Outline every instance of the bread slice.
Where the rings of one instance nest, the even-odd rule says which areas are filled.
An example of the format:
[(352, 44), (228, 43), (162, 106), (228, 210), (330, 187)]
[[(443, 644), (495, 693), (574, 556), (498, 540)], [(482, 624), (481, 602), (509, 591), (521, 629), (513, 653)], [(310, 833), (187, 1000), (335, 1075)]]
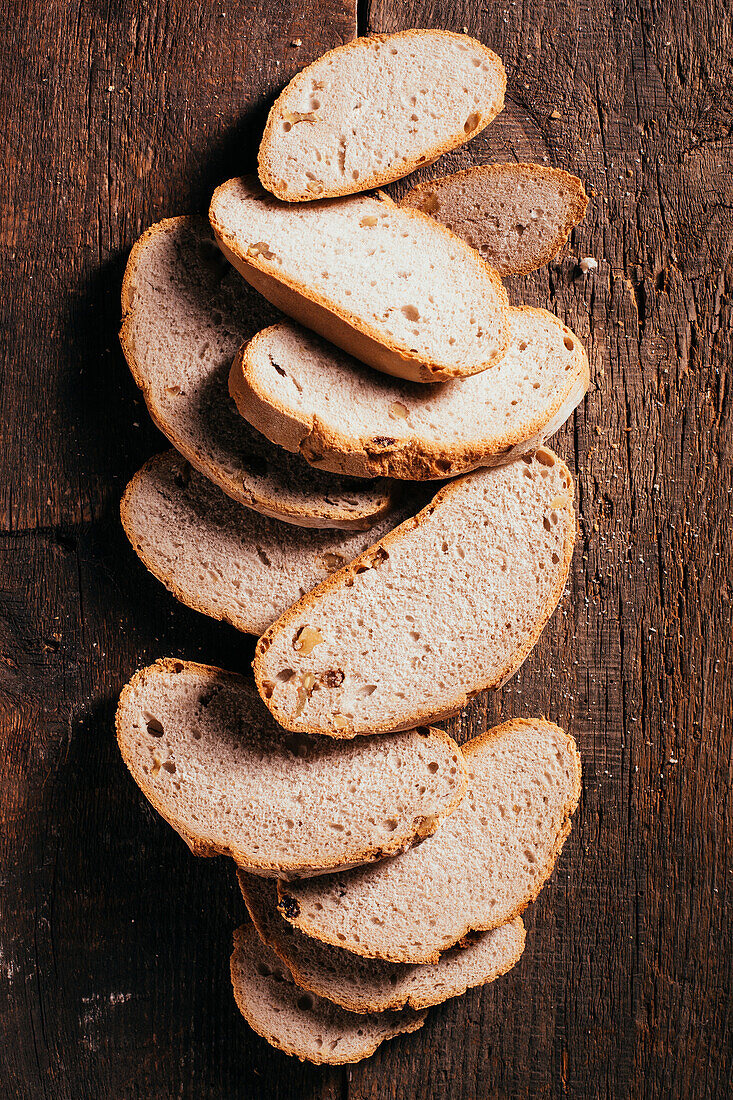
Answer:
[(236, 501), (262, 513), (302, 526), (367, 529), (392, 507), (391, 488), (386, 482), (366, 483), (314, 472), (303, 460), (274, 447), (240, 418), (228, 394), (227, 381), (232, 359), (241, 342), (277, 316), (273, 310), (244, 284), (224, 261), (204, 218), (171, 218), (150, 227), (133, 248), (126, 269), (122, 291), (123, 320), (120, 338), (125, 355), (155, 424), (188, 461)]
[[(522, 664), (558, 602), (568, 574), (576, 528), (571, 474), (550, 450), (541, 449), (505, 466), (477, 471), (448, 483), (428, 506), (304, 597), (269, 628), (258, 642), (253, 665), (258, 688), (277, 721), (288, 729), (343, 737), (401, 729), (456, 713), (479, 691), (500, 686)], [(337, 684), (330, 678), (334, 669), (339, 671)], [(300, 643), (309, 638), (307, 652)]]
[(174, 449), (149, 460), (129, 482), (121, 503), (121, 519), (128, 538), (144, 565), (184, 604), (211, 617), (228, 622), (238, 630), (259, 635), (290, 606), (337, 569), (343, 566), (419, 508), (403, 505), (366, 532), (308, 528), (285, 524), (240, 506), (196, 470)]
[(252, 1029), (274, 1047), (285, 1053), (316, 1064), (342, 1064), (356, 1062), (371, 1056), (382, 1042), (403, 1033), (413, 1032), (423, 1025), (426, 1014), (411, 1011), (367, 1016), (350, 1013), (328, 1001), (314, 996), (298, 987), (278, 956), (263, 944), (253, 926), (248, 924), (236, 930), (230, 966), (232, 985), (238, 1008)]
[(118, 743), (126, 765), (146, 798), (198, 855), (230, 855), (240, 866), (258, 874), (283, 877), (316, 875), (328, 869), (357, 865), (397, 853), (431, 834), (462, 799), (467, 784), (462, 756), (455, 742), (442, 731), (423, 728), (395, 737), (360, 739), (349, 745), (284, 735), (262, 705), (251, 683), (238, 675), (199, 664), (166, 659), (138, 672), (122, 691), (116, 717)]
[(508, 341), (506, 317), (507, 295), (498, 277), (464, 241), (418, 210), (402, 209), (385, 196), (359, 196), (298, 205), (280, 203), (250, 179), (232, 179), (217, 189), (211, 202), (210, 217), (220, 247), (244, 278), (280, 309), (367, 364), (389, 374), (427, 383), (477, 373), (494, 364), (505, 352)]
[(580, 180), (575, 176), (558, 169), (531, 163), (495, 163), (473, 167), (455, 174), (418, 185), (406, 194), (401, 202), (402, 206), (420, 210), (435, 218), (469, 243), (503, 276), (529, 273), (546, 264), (564, 245), (571, 231), (584, 217), (588, 203), (588, 197)]
[(472, 377), (428, 386), (380, 376), (325, 341), (289, 321), (265, 329), (239, 350), (230, 375), (230, 392), (241, 414), (269, 439), (292, 452), (299, 452), (316, 468), (360, 476), (387, 476), (412, 480), (445, 478), (509, 460), (538, 446), (564, 422), (585, 395), (589, 381), (588, 359), (581, 343), (558, 318), (542, 309), (509, 309), (511, 340), (508, 352), (495, 367)]
[(411, 851), (379, 865), (312, 881), (279, 885), (280, 911), (302, 933), (363, 956), (401, 963), (437, 963), (442, 952), (459, 942), (469, 931), (488, 931), (516, 918), (538, 894), (551, 872), (570, 829), (570, 820), (582, 791), (580, 761), (574, 741), (558, 727), (544, 720), (514, 720), (488, 731), (462, 747), (469, 775), (469, 788), (460, 806), (433, 837)]
[(470, 140), (495, 118), (503, 107), (506, 76), (501, 60), (480, 42), (465, 35), (439, 30), (409, 30), (394, 34), (363, 37), (330, 51), (296, 75), (282, 92), (270, 111), (259, 152), (259, 174), (262, 185), (282, 200), (301, 201), (365, 191), (394, 181)]
[(298, 985), (353, 1012), (380, 1012), (408, 1007), (419, 1009), (427, 1008), (462, 994), (471, 988), (486, 984), (508, 972), (517, 962), (523, 952), (526, 936), (520, 916), (492, 931), (473, 935), (441, 956), (436, 964), (405, 965), (361, 957), (306, 936), (290, 925), (277, 911), (278, 894), (276, 883), (240, 872), (238, 877), (247, 908), (261, 938), (285, 963)]

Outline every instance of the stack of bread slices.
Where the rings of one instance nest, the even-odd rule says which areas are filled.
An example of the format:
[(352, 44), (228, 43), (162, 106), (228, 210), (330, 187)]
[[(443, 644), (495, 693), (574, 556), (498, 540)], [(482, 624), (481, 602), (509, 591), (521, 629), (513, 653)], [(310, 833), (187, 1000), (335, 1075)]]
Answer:
[(497, 978), (516, 964), (524, 947), (523, 911), (551, 874), (580, 795), (580, 763), (573, 739), (543, 718), (514, 719), (460, 747), (434, 723), (455, 714), (483, 689), (500, 687), (521, 665), (557, 605), (567, 578), (575, 535), (573, 477), (545, 442), (581, 401), (588, 385), (588, 361), (579, 339), (553, 314), (509, 303), (500, 276), (534, 271), (559, 251), (588, 204), (579, 179), (533, 164), (490, 164), (416, 186), (398, 204), (377, 190), (471, 139), (502, 110), (506, 74), (499, 58), (475, 39), (437, 30), (358, 39), (327, 54), (293, 78), (270, 111), (259, 154), (259, 178), (230, 179), (213, 196), (209, 218), (175, 217), (151, 227), (132, 250), (123, 285), (122, 347), (154, 421), (175, 448), (150, 460), (129, 483), (120, 508), (126, 533), (142, 561), (183, 603), (258, 636), (253, 677), (168, 658), (138, 672), (122, 692), (117, 715), (118, 740), (126, 764), (147, 799), (198, 854), (232, 857), (250, 920), (236, 934), (230, 970), (237, 1004), (253, 1028), (281, 1050), (315, 1062), (344, 1063), (368, 1057), (383, 1040), (420, 1027), (427, 1008)]

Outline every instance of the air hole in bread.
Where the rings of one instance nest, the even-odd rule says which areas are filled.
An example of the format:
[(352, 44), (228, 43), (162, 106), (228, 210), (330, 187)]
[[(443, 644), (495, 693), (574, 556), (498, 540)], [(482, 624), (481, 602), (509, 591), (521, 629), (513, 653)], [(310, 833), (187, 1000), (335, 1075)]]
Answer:
[(476, 129), (479, 124), (480, 116), (477, 112), (472, 112), (465, 121), (464, 126), (464, 132), (468, 134), (469, 133)]
[(543, 449), (538, 449), (535, 453), (535, 457), (544, 467), (553, 467), (555, 463), (555, 456), (551, 453)]
[(144, 719), (146, 723), (146, 727), (148, 734), (158, 738), (164, 736), (164, 729), (161, 722), (153, 716), (144, 715)]
[(281, 682), (286, 683), (291, 680), (295, 673), (293, 669), (287, 668), (277, 673), (276, 679)]
[(313, 1009), (315, 1002), (311, 994), (304, 994), (298, 997), (297, 1004), (298, 1009), (305, 1011), (309, 1011)]
[(432, 774), (436, 774), (439, 769), (439, 765), (436, 761), (432, 761), (428, 766), (428, 771)]
[(270, 968), (265, 964), (261, 962), (257, 962), (256, 967), (257, 973), (261, 976), (266, 978), (271, 976), (272, 972)]
[(420, 313), (416, 306), (412, 305), (406, 305), (401, 307), (401, 311), (405, 318), (410, 321), (420, 321)]
[(519, 343), (518, 347), (519, 351), (523, 351), (527, 349), (527, 345), (528, 346), (526, 342), (523, 341)]
[(571, 338), (566, 336), (564, 339), (564, 345), (567, 350), (572, 351), (574, 348), (574, 343)]

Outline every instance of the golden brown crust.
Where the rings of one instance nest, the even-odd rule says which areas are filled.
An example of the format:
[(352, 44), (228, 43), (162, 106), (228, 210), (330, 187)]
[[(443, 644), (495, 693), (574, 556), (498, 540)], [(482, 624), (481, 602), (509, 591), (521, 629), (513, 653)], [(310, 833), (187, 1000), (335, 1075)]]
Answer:
[(479, 177), (483, 178), (506, 173), (509, 169), (514, 176), (534, 179), (541, 176), (563, 185), (568, 191), (568, 213), (565, 221), (559, 229), (555, 237), (549, 240), (544, 248), (530, 262), (519, 266), (511, 265), (496, 267), (502, 277), (530, 273), (545, 265), (557, 254), (566, 242), (572, 229), (583, 219), (589, 200), (581, 179), (563, 170), (532, 163), (495, 162), (490, 164), (474, 166), (449, 175), (418, 184), (404, 195), (400, 202), (401, 206), (423, 210), (422, 203), (443, 184), (461, 179), (471, 181)]
[[(219, 246), (226, 257), (250, 284), (279, 309), (365, 363), (385, 373), (415, 381), (429, 383), (473, 374), (489, 368), (500, 359), (508, 347), (509, 338), (507, 321), (508, 295), (498, 275), (465, 241), (418, 209), (404, 208), (403, 213), (441, 229), (453, 246), (464, 248), (466, 264), (471, 265), (487, 279), (497, 299), (497, 310), (503, 325), (503, 341), (487, 361), (463, 370), (431, 360), (418, 359), (407, 346), (387, 337), (363, 318), (339, 306), (319, 291), (284, 273), (279, 273), (277, 277), (265, 267), (266, 262), (261, 255), (244, 254), (240, 243), (217, 218), (218, 197), (241, 185), (237, 178), (224, 183), (214, 192), (209, 213), (211, 224)], [(380, 195), (380, 201), (395, 206), (387, 196)]]
[[(289, 83), (274, 103), (268, 116), (258, 154), (259, 179), (264, 187), (282, 201), (312, 201), (316, 198), (337, 197), (361, 192), (385, 185), (400, 179), (421, 167), (425, 167), (442, 155), (471, 140), (487, 126), (503, 110), (506, 85), (506, 73), (501, 59), (481, 42), (470, 36), (445, 30), (411, 29), (391, 34), (378, 34), (360, 37), (327, 52), (298, 73)], [(344, 180), (340, 188), (327, 191), (318, 196), (304, 189), (297, 191), (281, 189), (277, 176), (270, 171), (269, 151), (274, 139), (275, 127), (281, 119), (287, 98), (326, 59), (335, 54), (362, 48), (368, 43), (415, 36), (431, 36), (462, 39), (485, 53), (501, 85), (497, 100), (486, 110), (480, 112), (475, 126), (468, 134), (462, 127), (453, 135), (444, 141), (426, 145), (422, 154), (391, 168), (376, 172), (357, 181)]]
[(314, 414), (309, 417), (285, 405), (279, 398), (264, 391), (259, 383), (254, 359), (258, 346), (277, 325), (264, 329), (239, 349), (232, 365), (229, 381), (230, 394), (242, 416), (272, 442), (292, 452), (298, 451), (315, 468), (352, 476), (385, 477), (407, 480), (439, 480), (469, 472), (479, 467), (503, 464), (541, 445), (571, 413), (587, 390), (590, 378), (588, 359), (582, 343), (558, 318), (544, 310), (523, 306), (510, 309), (508, 314), (541, 314), (552, 321), (574, 344), (574, 370), (565, 372), (566, 384), (546, 410), (521, 428), (507, 429), (493, 436), (479, 440), (455, 442), (448, 437), (441, 443), (416, 438), (400, 439), (389, 445), (377, 446), (372, 436), (351, 436), (325, 424)]
[(535, 630), (502, 670), (491, 681), (479, 683), (469, 692), (459, 694), (451, 705), (440, 711), (418, 710), (403, 722), (371, 726), (370, 730), (325, 728), (294, 719), (278, 707), (265, 691), (261, 660), (271, 643), (271, 638), (276, 631), (287, 630), (290, 623), (301, 615), (303, 611), (316, 605), (321, 595), (341, 586), (346, 579), (355, 577), (363, 565), (369, 566), (379, 547), (387, 549), (405, 534), (422, 526), (449, 496), (460, 490), (460, 479), (456, 479), (442, 488), (428, 505), (413, 517), (408, 519), (374, 545), (325, 580), (282, 615), (258, 640), (252, 665), (259, 693), (277, 721), (288, 730), (350, 739), (357, 734), (395, 732), (453, 717), (476, 695), (485, 690), (498, 688), (516, 672), (531, 651), (559, 601), (566, 582), (575, 542), (576, 522), (574, 507), (574, 484), (570, 472), (558, 456), (548, 448), (540, 448), (534, 453), (545, 452), (565, 471), (568, 494), (564, 505), (555, 510), (565, 512), (571, 522), (567, 524), (562, 563), (552, 590), (538, 616)]

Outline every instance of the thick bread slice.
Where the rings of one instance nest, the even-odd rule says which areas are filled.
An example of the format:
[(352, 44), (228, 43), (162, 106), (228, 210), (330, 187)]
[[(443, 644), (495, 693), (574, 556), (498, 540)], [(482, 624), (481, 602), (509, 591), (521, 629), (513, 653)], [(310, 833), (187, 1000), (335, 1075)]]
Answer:
[(234, 949), (231, 959), (231, 980), (238, 1008), (252, 1029), (274, 1047), (289, 1055), (318, 1064), (341, 1064), (357, 1062), (372, 1055), (381, 1043), (400, 1034), (415, 1031), (424, 1024), (425, 1014), (408, 1009), (401, 1013), (386, 1013), (367, 1017), (348, 1012), (332, 1003), (305, 992), (295, 984), (292, 976), (276, 954), (261, 941), (252, 924), (239, 927), (234, 936)]
[[(272, 625), (258, 641), (253, 665), (259, 691), (277, 720), (286, 728), (341, 737), (401, 729), (456, 713), (480, 690), (499, 687), (522, 664), (558, 602), (567, 577), (575, 536), (572, 478), (566, 466), (550, 450), (542, 449), (505, 466), (480, 470), (448, 483), (431, 504), (307, 595)], [(340, 671), (336, 685), (330, 677), (334, 669)], [(310, 641), (305, 653), (301, 643), (304, 637)]]
[(278, 895), (276, 883), (241, 872), (237, 875), (250, 916), (263, 940), (285, 963), (299, 986), (354, 1012), (380, 1012), (408, 1007), (419, 1009), (427, 1008), (464, 993), (470, 988), (486, 984), (508, 972), (520, 958), (525, 944), (525, 926), (519, 917), (490, 932), (478, 933), (442, 955), (436, 964), (405, 965), (361, 957), (304, 935), (287, 922), (277, 911)]
[(169, 659), (159, 661), (137, 673), (122, 691), (116, 717), (118, 743), (127, 767), (146, 798), (198, 855), (231, 855), (239, 865), (257, 874), (286, 877), (314, 875), (338, 867), (359, 865), (401, 851), (431, 834), (459, 803), (467, 786), (461, 751), (445, 732), (425, 728), (394, 737), (360, 739), (347, 746), (305, 737), (289, 737), (272, 720), (249, 681), (240, 676), (203, 665)]
[(364, 191), (394, 181), (470, 140), (495, 118), (503, 107), (506, 76), (501, 60), (480, 42), (467, 36), (440, 30), (409, 30), (394, 34), (363, 37), (328, 52), (294, 77), (278, 98), (270, 111), (259, 152), (259, 173), (262, 184), (282, 200), (309, 200)]
[(193, 217), (167, 219), (149, 228), (132, 249), (122, 287), (123, 322), (120, 337), (125, 356), (155, 424), (188, 461), (235, 500), (255, 510), (296, 525), (366, 529), (391, 509), (391, 488), (388, 483), (361, 483), (314, 472), (304, 461), (283, 453), (241, 420), (228, 393), (227, 381), (232, 359), (241, 342), (276, 317), (275, 312), (245, 285), (224, 261), (205, 219)]
[(367, 364), (389, 374), (427, 383), (477, 373), (493, 365), (506, 350), (508, 339), (506, 316), (508, 297), (498, 277), (466, 243), (420, 211), (399, 208), (386, 196), (357, 196), (301, 205), (283, 204), (263, 191), (253, 179), (233, 179), (219, 187), (213, 197), (209, 215), (220, 247), (244, 278), (280, 309)]
[(546, 264), (563, 246), (572, 230), (584, 217), (589, 202), (582, 182), (575, 176), (560, 170), (532, 163), (498, 163), (473, 167), (450, 176), (420, 184), (407, 193), (400, 205), (421, 210), (435, 218), (469, 243), (503, 276), (529, 273)]
[(550, 874), (571, 827), (570, 820), (581, 794), (580, 760), (573, 739), (552, 723), (540, 720), (512, 720), (463, 745), (470, 786), (460, 806), (435, 835), (410, 852), (372, 867), (341, 875), (330, 875), (313, 883), (279, 884), (280, 912), (306, 935), (365, 956), (405, 963), (437, 962), (441, 953), (471, 931), (492, 930), (517, 917), (537, 895)]
[(238, 505), (173, 450), (150, 459), (131, 480), (121, 502), (121, 519), (128, 538), (144, 565), (185, 605), (246, 632), (259, 635), (296, 601), (418, 509), (419, 505), (399, 508), (368, 531), (341, 531), (300, 527), (275, 520)]
[(585, 394), (589, 381), (588, 359), (581, 343), (559, 319), (541, 308), (509, 309), (511, 340), (508, 352), (495, 367), (472, 377), (428, 386), (380, 376), (325, 341), (289, 321), (266, 329), (239, 350), (230, 375), (230, 392), (241, 414), (270, 440), (293, 452), (299, 451), (316, 468), (360, 476), (388, 476), (412, 480), (439, 479), (507, 461), (538, 446), (564, 422)]

